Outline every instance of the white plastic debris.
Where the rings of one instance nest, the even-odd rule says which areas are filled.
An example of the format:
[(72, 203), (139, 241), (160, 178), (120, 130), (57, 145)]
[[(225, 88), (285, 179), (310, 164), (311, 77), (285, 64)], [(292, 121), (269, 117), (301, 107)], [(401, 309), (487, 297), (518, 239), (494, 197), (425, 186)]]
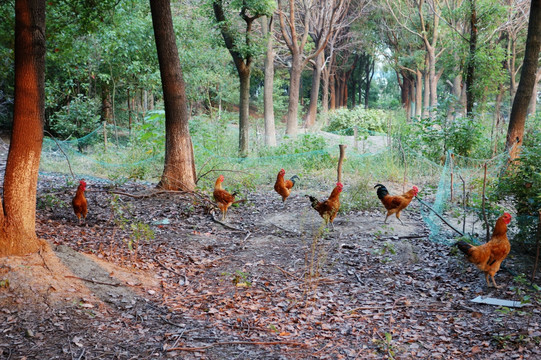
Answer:
[(519, 308), (525, 306), (526, 304), (519, 302), (521, 301), (506, 300), (494, 298), (479, 296), (471, 300), (473, 302), (486, 304), (499, 306), (512, 307)]

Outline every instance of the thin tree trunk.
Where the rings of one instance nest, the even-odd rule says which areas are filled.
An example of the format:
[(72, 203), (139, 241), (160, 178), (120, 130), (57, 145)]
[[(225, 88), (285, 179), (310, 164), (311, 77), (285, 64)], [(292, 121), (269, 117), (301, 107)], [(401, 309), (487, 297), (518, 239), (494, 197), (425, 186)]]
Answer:
[(240, 100), (239, 109), (240, 113), (239, 118), (239, 152), (242, 157), (248, 156), (249, 144), (249, 108), (250, 86), (250, 68), (246, 67), (242, 73), (239, 73), (240, 79)]
[(277, 146), (276, 137), (274, 109), (273, 99), (274, 69), (273, 31), (273, 17), (263, 17), (263, 22), (262, 27), (264, 34), (267, 38), (267, 49), (264, 64), (265, 71), (264, 80), (264, 112), (265, 134), (265, 145), (270, 146)]
[(477, 28), (477, 23), (476, 0), (470, 0), (470, 28), (469, 51), (466, 73), (466, 94), (467, 98), (466, 105), (466, 115), (471, 118), (473, 110), (473, 105), (475, 102), (475, 94), (474, 90), (475, 78), (476, 58), (477, 38), (478, 29)]
[(536, 112), (537, 99), (538, 93), (538, 87), (539, 83), (541, 80), (541, 68), (539, 68), (536, 75), (536, 79), (532, 93), (532, 95), (529, 106), (528, 107), (528, 115), (532, 115), (535, 116)]
[(296, 137), (298, 132), (298, 117), (297, 119), (298, 111), (299, 100), (300, 86), (300, 79), (302, 71), (301, 64), (301, 59), (300, 54), (296, 53), (292, 57), (290, 73), (289, 94), (289, 98), (287, 115), (286, 126), (286, 134), (292, 137)]
[(422, 72), (418, 69), (416, 71), (416, 84), (415, 88), (416, 92), (415, 99), (415, 118), (420, 119), (422, 115), (423, 107), (423, 76)]
[(306, 127), (312, 127), (315, 123), (317, 112), (317, 104), (319, 96), (319, 91), (321, 75), (323, 65), (324, 61), (324, 52), (321, 52), (316, 58), (314, 69), (312, 75), (312, 86), (310, 90), (310, 101), (308, 111), (306, 115), (305, 124)]

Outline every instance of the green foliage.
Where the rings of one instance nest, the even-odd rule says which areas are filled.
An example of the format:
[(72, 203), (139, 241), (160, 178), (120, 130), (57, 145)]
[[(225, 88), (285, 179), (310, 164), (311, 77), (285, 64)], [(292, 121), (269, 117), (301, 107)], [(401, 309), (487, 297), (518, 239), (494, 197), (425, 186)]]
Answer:
[(51, 130), (60, 137), (65, 138), (73, 137), (78, 138), (87, 134), (97, 128), (100, 120), (99, 113), (99, 104), (98, 99), (93, 99), (89, 98), (79, 93), (74, 99), (51, 116), (50, 121)]
[[(516, 202), (516, 209), (519, 214), (535, 215), (541, 207), (541, 192), (538, 190), (541, 189), (541, 147), (536, 146), (532, 147), (523, 147), (519, 157), (512, 163), (504, 176), (500, 178), (498, 191), (502, 196), (507, 195), (513, 196)], [(538, 138), (541, 142), (541, 131)]]
[(434, 161), (439, 161), (439, 158), (446, 153), (446, 150), (452, 149), (453, 153), (464, 156), (469, 156), (479, 149), (476, 147), (484, 140), (482, 126), (476, 118), (458, 117), (450, 121), (444, 112), (440, 112), (433, 119), (429, 118), (412, 119), (411, 123), (403, 124), (399, 130), (404, 142), (412, 149), (421, 151), (423, 155)]
[(354, 109), (350, 110), (346, 108), (341, 108), (329, 113), (329, 124), (325, 130), (331, 132), (339, 132), (345, 135), (354, 135), (353, 127), (357, 126), (359, 135), (377, 132), (386, 132), (388, 115), (385, 111), (376, 109), (365, 109), (362, 107), (355, 107)]

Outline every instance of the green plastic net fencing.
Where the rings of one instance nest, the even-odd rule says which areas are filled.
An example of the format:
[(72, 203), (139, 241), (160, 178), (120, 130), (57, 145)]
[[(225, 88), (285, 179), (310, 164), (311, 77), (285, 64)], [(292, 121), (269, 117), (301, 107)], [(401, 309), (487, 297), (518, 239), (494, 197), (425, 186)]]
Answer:
[[(508, 159), (507, 151), (489, 159), (482, 159), (460, 156), (449, 151), (444, 164), (441, 168), (439, 180), (433, 194), (428, 201), (433, 211), (429, 210), (425, 205), (420, 208), (424, 220), (430, 230), (430, 239), (435, 242), (445, 243), (449, 244), (454, 242), (453, 238), (460, 236), (456, 231), (442, 221), (434, 212), (441, 215), (456, 229), (466, 236), (473, 235), (474, 239), (480, 237), (484, 239), (485, 233), (482, 211), (483, 183), (485, 176), (485, 165), (486, 167), (486, 184), (490, 184), (496, 181)], [(498, 210), (489, 210), (488, 202), (484, 207), (490, 224), (501, 214)]]

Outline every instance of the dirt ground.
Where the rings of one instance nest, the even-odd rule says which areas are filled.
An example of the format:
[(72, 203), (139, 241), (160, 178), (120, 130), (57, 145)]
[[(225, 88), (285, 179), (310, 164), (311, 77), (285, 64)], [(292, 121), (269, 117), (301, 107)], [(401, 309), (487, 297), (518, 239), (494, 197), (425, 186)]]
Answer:
[[(0, 349), (0, 359), (305, 359), (533, 359), (541, 357), (540, 298), (532, 295), (528, 306), (512, 309), (471, 302), (479, 295), (521, 301), (533, 291), (516, 281), (510, 273), (502, 270), (495, 276), (502, 289), (487, 289), (482, 274), (448, 246), (430, 242), (416, 201), (403, 213), (404, 226), (392, 217), (386, 226), (382, 209), (338, 214), (334, 231), (323, 228), (320, 216), (310, 207), (305, 188), (298, 189), (283, 205), (269, 184), (248, 195), (247, 202), (230, 209), (223, 224), (213, 216), (213, 207), (206, 194), (158, 193), (142, 184), (126, 184), (121, 188), (88, 182), (89, 215), (85, 224), (78, 224), (69, 204), (74, 190), (59, 186), (63, 182), (51, 175), (39, 177), (38, 234), (51, 248), (30, 256), (0, 259)], [(503, 263), (512, 270), (516, 267), (512, 255)], [(323, 187), (314, 194), (322, 198), (331, 191)], [(148, 241), (146, 223), (155, 236)]]

